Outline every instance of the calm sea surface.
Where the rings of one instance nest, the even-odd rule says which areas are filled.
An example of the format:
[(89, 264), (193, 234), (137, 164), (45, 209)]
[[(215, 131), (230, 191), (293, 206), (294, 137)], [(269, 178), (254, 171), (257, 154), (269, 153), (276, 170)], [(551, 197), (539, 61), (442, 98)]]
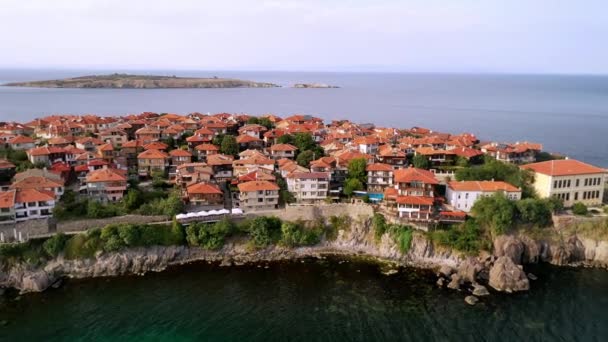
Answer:
[[(608, 168), (608, 76), (477, 75), (423, 74), (254, 72), (153, 71), (148, 73), (184, 76), (208, 76), (231, 77), (270, 82), (286, 86), (301, 82), (321, 82), (339, 86), (339, 89), (295, 89), (291, 88), (255, 89), (160, 89), (152, 90), (0, 88), (0, 120), (16, 120), (27, 121), (39, 116), (57, 113), (83, 114), (90, 113), (105, 115), (136, 113), (144, 111), (187, 113), (196, 111), (204, 113), (230, 112), (255, 114), (274, 113), (282, 116), (298, 113), (317, 115), (325, 119), (350, 119), (357, 122), (368, 122), (405, 128), (420, 126), (456, 133), (473, 132), (483, 140), (514, 141), (529, 140), (543, 143), (547, 150), (557, 152)], [(83, 75), (109, 73), (114, 71), (0, 70), (0, 82), (49, 79)]]
[(340, 263), (336, 260), (271, 264), (268, 269), (251, 266), (224, 268), (202, 264), (196, 264), (142, 277), (128, 277), (69, 281), (61, 288), (40, 294), (25, 295), (18, 300), (7, 294), (0, 303), (0, 340), (9, 341), (316, 341), (605, 341), (608, 336), (607, 293), (608, 271), (545, 267), (533, 270), (539, 277), (528, 293), (513, 295), (491, 295), (474, 307), (465, 305), (463, 293), (435, 287), (433, 278), (427, 273), (406, 269), (395, 275), (385, 277), (375, 265), (358, 262)]

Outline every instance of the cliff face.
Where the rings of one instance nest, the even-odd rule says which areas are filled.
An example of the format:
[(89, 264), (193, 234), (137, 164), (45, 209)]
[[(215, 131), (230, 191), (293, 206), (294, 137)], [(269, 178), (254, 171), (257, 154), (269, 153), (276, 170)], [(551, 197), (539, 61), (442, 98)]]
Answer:
[(162, 271), (169, 266), (204, 260), (220, 262), (224, 265), (240, 264), (252, 262), (287, 260), (331, 254), (344, 255), (364, 255), (409, 266), (440, 269), (442, 285), (449, 283), (448, 287), (457, 289), (466, 283), (471, 283), (477, 289), (480, 283), (487, 283), (497, 291), (514, 292), (529, 289), (528, 277), (523, 271), (522, 263), (548, 262), (557, 265), (581, 265), (608, 266), (608, 242), (581, 238), (574, 236), (559, 242), (537, 241), (525, 236), (500, 236), (494, 242), (494, 255), (484, 253), (477, 257), (465, 257), (456, 252), (434, 246), (424, 235), (415, 233), (408, 253), (403, 254), (390, 236), (386, 233), (379, 242), (375, 242), (369, 217), (358, 216), (347, 229), (340, 230), (336, 239), (310, 247), (288, 248), (274, 246), (259, 250), (250, 250), (243, 240), (232, 240), (218, 251), (209, 251), (193, 247), (179, 246), (140, 248), (129, 249), (114, 253), (98, 253), (94, 259), (70, 260), (59, 257), (39, 267), (22, 264), (0, 271), (0, 286), (17, 288), (23, 292), (34, 292), (43, 291), (62, 277), (82, 278), (112, 276)]

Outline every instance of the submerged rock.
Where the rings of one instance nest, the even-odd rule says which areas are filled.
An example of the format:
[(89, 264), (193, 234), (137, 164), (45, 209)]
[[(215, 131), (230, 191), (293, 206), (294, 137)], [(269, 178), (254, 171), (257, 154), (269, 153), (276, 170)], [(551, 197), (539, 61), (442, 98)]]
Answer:
[(21, 293), (32, 292), (40, 292), (45, 290), (51, 286), (52, 282), (47, 273), (43, 271), (36, 271), (27, 274), (23, 276), (22, 282)]
[(496, 260), (489, 273), (489, 285), (498, 291), (503, 291), (509, 293), (519, 291), (524, 291), (529, 289), (529, 281), (521, 266), (515, 264), (511, 258), (507, 256), (501, 256)]
[(447, 286), (448, 288), (453, 289), (459, 289), (462, 284), (462, 279), (459, 274), (456, 273), (451, 276), (451, 280)]
[(480, 297), (481, 296), (486, 296), (490, 294), (486, 287), (480, 284), (475, 284), (473, 287), (472, 295)]
[(478, 298), (472, 295), (468, 296), (466, 296), (465, 299), (464, 299), (467, 304), (471, 305), (475, 305), (479, 300)]
[(445, 279), (442, 277), (440, 277), (437, 281), (436, 283), (438, 285), (436, 286), (443, 287), (445, 286)]
[(528, 273), (527, 276), (530, 280), (534, 280), (533, 281), (538, 279), (539, 278), (535, 275), (531, 273)]

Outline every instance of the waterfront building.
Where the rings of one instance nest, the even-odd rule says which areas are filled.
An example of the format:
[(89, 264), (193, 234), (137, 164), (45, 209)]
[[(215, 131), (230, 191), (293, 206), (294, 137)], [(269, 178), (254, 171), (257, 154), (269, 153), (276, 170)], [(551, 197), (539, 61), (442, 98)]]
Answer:
[(446, 191), (446, 197), (447, 203), (451, 205), (454, 209), (460, 210), (465, 212), (469, 212), (474, 204), (479, 198), (492, 196), (496, 193), (500, 193), (510, 200), (517, 200), (521, 199), (521, 189), (502, 181), (452, 181), (448, 183)]

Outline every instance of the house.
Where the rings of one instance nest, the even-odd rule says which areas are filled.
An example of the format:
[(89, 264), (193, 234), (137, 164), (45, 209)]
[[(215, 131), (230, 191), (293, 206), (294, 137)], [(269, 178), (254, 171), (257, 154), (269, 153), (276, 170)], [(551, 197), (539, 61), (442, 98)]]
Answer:
[(270, 152), (271, 158), (276, 159), (286, 158), (289, 159), (294, 159), (295, 157), (295, 152), (297, 151), (297, 147), (293, 145), (289, 144), (274, 144), (276, 145), (273, 145), (269, 148)]
[(160, 172), (164, 173), (169, 165), (169, 155), (164, 152), (155, 149), (151, 149), (142, 152), (137, 156), (138, 164), (138, 174), (144, 177), (151, 176), (153, 172)]
[(236, 137), (236, 142), (238, 143), (241, 150), (246, 149), (260, 149), (264, 147), (265, 142), (259, 138), (250, 135), (244, 134), (246, 135), (240, 135)]
[(161, 138), (161, 133), (158, 129), (150, 127), (144, 127), (139, 129), (135, 132), (135, 135), (137, 140), (141, 140), (144, 144), (148, 144), (152, 142), (157, 141)]
[(367, 191), (370, 193), (383, 194), (386, 189), (389, 188), (394, 187), (393, 182), (394, 170), (392, 166), (388, 164), (378, 163), (366, 165), (367, 179)]
[(253, 211), (272, 210), (278, 208), (279, 190), (279, 186), (275, 183), (267, 181), (251, 181), (238, 184), (239, 195), (238, 200), (238, 206), (245, 212)]
[(313, 203), (325, 200), (328, 196), (330, 176), (329, 173), (321, 172), (295, 172), (288, 175), (286, 179), (288, 191), (293, 194), (294, 197), (298, 203)]
[(407, 220), (418, 221), (430, 221), (432, 217), (435, 201), (435, 188), (438, 183), (433, 173), (426, 170), (410, 167), (410, 168), (394, 170), (394, 181), (397, 192), (396, 202), (399, 217)]
[(407, 157), (406, 153), (397, 147), (392, 146), (387, 144), (379, 146), (378, 151), (376, 157), (379, 162), (390, 165), (395, 169), (404, 167), (407, 161)]
[(143, 151), (143, 142), (138, 140), (132, 140), (122, 144), (120, 152), (120, 156), (126, 159), (127, 165), (128, 170), (134, 170), (138, 167), (138, 162), (137, 155)]
[(50, 217), (55, 206), (56, 201), (54, 193), (50, 191), (34, 189), (33, 187), (28, 189), (21, 189), (13, 190), (15, 193), (14, 207), (15, 219), (18, 222), (34, 219), (38, 219)]
[(497, 160), (509, 163), (523, 164), (524, 163), (532, 163), (536, 161), (537, 154), (543, 149), (541, 144), (526, 142), (517, 142), (514, 144), (503, 144), (493, 143), (482, 146), (481, 151), (494, 158)]
[(235, 176), (239, 176), (260, 168), (265, 169), (271, 172), (275, 170), (274, 169), (275, 161), (271, 159), (265, 157), (261, 155), (255, 155), (250, 157), (242, 159), (236, 160), (233, 163), (233, 167)]
[(415, 150), (415, 155), (422, 155), (428, 159), (431, 166), (454, 165), (456, 156), (453, 150), (440, 150), (430, 147), (420, 147)]
[(123, 143), (128, 142), (128, 134), (124, 131), (115, 127), (115, 128), (106, 129), (98, 133), (99, 139), (106, 143), (110, 143), (114, 146), (121, 147)]
[(198, 157), (200, 161), (206, 161), (208, 157), (208, 156), (216, 154), (218, 154), (220, 149), (216, 145), (205, 143), (196, 146), (195, 149), (197, 151)]
[(35, 147), (35, 143), (34, 139), (31, 138), (26, 136), (19, 135), (7, 141), (8, 146), (12, 149), (15, 150), (27, 150), (31, 149)]
[(252, 137), (259, 138), (257, 139), (261, 138), (262, 134), (268, 130), (266, 127), (258, 124), (247, 124), (238, 129), (239, 136), (240, 135), (248, 135)]
[(97, 156), (106, 161), (109, 163), (113, 162), (114, 158), (114, 148), (111, 143), (108, 143), (98, 146), (97, 151)]
[(452, 181), (448, 183), (446, 191), (446, 201), (454, 208), (465, 212), (469, 212), (474, 204), (479, 198), (492, 196), (496, 193), (502, 194), (507, 198), (511, 200), (520, 200), (522, 193), (520, 189), (508, 183), (501, 181)]
[(32, 164), (42, 164), (49, 165), (55, 162), (60, 161), (66, 161), (65, 157), (66, 153), (65, 149), (58, 147), (50, 147), (45, 146), (33, 148), (27, 151), (28, 159)]
[(361, 153), (367, 154), (374, 155), (378, 152), (379, 142), (377, 138), (369, 136), (360, 137), (353, 140), (352, 144), (356, 146), (358, 151)]
[(54, 194), (55, 198), (59, 198), (64, 192), (64, 185), (62, 180), (59, 175), (55, 175), (56, 178), (54, 179), (44, 176), (35, 176), (37, 175), (21, 177), (19, 174), (15, 176), (15, 181), (11, 184), (10, 188), (20, 190), (33, 189)]
[(213, 168), (209, 166), (204, 163), (188, 163), (179, 165), (176, 169), (175, 184), (182, 188), (185, 191), (187, 187), (193, 184), (204, 182), (210, 182), (212, 178), (213, 174)]
[(233, 164), (234, 158), (231, 156), (220, 154), (214, 154), (207, 157), (207, 165), (211, 166), (213, 171), (213, 175), (214, 179), (218, 182), (229, 180), (233, 177)]
[(222, 191), (217, 185), (210, 183), (204, 182), (200, 182), (188, 186), (186, 191), (188, 202), (194, 205), (218, 205), (223, 204), (224, 196)]
[(11, 190), (7, 191), (0, 192), (0, 225), (7, 224), (14, 224), (15, 220), (15, 198), (16, 190)]
[(86, 177), (86, 190), (89, 198), (102, 202), (115, 202), (122, 199), (127, 189), (127, 180), (123, 172), (119, 170), (106, 168), (89, 172)]
[(534, 174), (534, 188), (539, 196), (543, 198), (556, 197), (563, 200), (565, 207), (571, 207), (574, 203), (581, 202), (588, 206), (601, 205), (603, 199), (604, 189), (606, 178), (606, 170), (572, 159), (565, 159), (563, 160), (554, 160), (524, 165), (521, 168), (525, 170), (531, 170)]
[(92, 137), (84, 137), (76, 140), (75, 143), (76, 148), (78, 148), (84, 150), (88, 152), (95, 152), (97, 148), (97, 146), (101, 145), (104, 143), (102, 140)]
[(69, 137), (60, 136), (56, 137), (53, 137), (47, 140), (47, 146), (52, 147), (57, 147), (64, 148), (71, 144), (72, 140), (73, 142), (73, 137)]
[(187, 163), (191, 163), (192, 159), (192, 154), (188, 151), (180, 149), (175, 149), (169, 152), (169, 156), (171, 157), (171, 165), (176, 166), (178, 166)]

